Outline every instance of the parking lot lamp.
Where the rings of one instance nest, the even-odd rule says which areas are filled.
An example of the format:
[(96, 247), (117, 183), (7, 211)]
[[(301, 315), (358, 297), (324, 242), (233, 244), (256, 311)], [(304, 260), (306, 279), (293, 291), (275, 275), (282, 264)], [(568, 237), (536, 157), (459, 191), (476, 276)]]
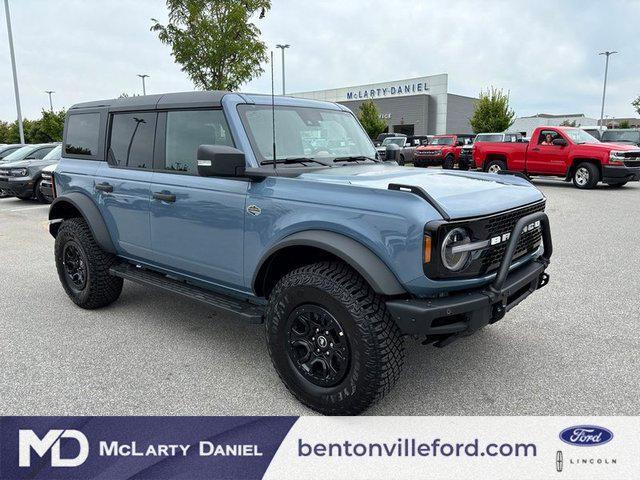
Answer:
[(49, 97), (50, 109), (51, 112), (53, 112), (52, 99), (52, 94), (56, 92), (54, 91), (50, 91), (48, 90), (44, 92), (47, 93)]
[(11, 61), (12, 65), (14, 88), (15, 97), (17, 113), (18, 127), (19, 129), (20, 143), (25, 143), (23, 125), (20, 102), (19, 91), (15, 58), (13, 42), (9, 7), (8, 0), (4, 0), (7, 29)]
[(142, 80), (142, 85), (143, 95), (146, 95), (146, 91), (145, 78), (149, 77), (149, 75), (145, 74), (138, 74), (137, 76), (141, 78)]
[(276, 47), (281, 49), (282, 51), (282, 95), (285, 95), (285, 49), (289, 48), (291, 46), (288, 44), (277, 44)]
[(599, 133), (602, 134), (602, 131), (604, 119), (604, 110), (606, 90), (607, 79), (608, 69), (609, 57), (614, 54), (619, 53), (616, 51), (606, 51), (598, 53), (601, 55), (606, 55), (604, 81), (602, 99)]

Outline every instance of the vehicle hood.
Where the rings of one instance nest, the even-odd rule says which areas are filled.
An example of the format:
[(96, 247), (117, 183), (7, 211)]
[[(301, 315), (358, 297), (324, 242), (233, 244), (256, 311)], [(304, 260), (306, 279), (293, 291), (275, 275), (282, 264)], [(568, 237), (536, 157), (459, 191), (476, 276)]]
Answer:
[(33, 160), (19, 160), (21, 161), (5, 162), (0, 162), (0, 166), (3, 168), (26, 168), (32, 166), (34, 162)]
[(441, 150), (447, 145), (425, 145), (427, 146), (423, 146), (417, 147), (417, 149), (422, 151), (431, 150)]
[(628, 150), (636, 150), (637, 148), (635, 145), (629, 144), (616, 143), (612, 142), (611, 143), (605, 142), (600, 143), (582, 144), (575, 145), (578, 148), (593, 151), (602, 151), (603, 153), (607, 153), (613, 150), (619, 150), (623, 151)]
[[(511, 175), (497, 175), (474, 172), (462, 172), (428, 169), (407, 168), (391, 164), (356, 165), (332, 168), (303, 174), (299, 177), (306, 180), (344, 184), (368, 188), (388, 190), (389, 184), (398, 184), (419, 187), (429, 194), (452, 219), (486, 215), (518, 207), (538, 201), (544, 198), (541, 192), (529, 182), (519, 177)], [(401, 192), (407, 195), (414, 195), (409, 192)]]
[[(639, 144), (633, 141), (623, 140), (618, 140), (613, 142), (607, 141), (602, 142), (609, 145), (611, 145), (628, 147), (631, 146), (633, 150), (634, 149), (636, 149), (632, 147), (637, 147)], [(625, 148), (624, 150), (629, 150)]]

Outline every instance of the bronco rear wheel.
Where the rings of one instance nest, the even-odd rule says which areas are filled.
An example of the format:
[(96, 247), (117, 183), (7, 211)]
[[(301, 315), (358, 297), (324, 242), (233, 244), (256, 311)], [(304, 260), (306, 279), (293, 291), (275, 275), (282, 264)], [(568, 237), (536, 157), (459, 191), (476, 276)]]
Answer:
[(324, 414), (354, 415), (360, 413), (377, 402), (390, 391), (399, 376), (404, 359), (404, 343), (398, 328), (387, 312), (382, 298), (375, 294), (359, 274), (341, 262), (326, 261), (301, 267), (290, 272), (279, 281), (270, 295), (266, 315), (266, 335), (269, 352), (274, 366), (285, 385), (296, 398), (310, 408)]
[(55, 243), (55, 260), (59, 278), (68, 296), (79, 306), (86, 309), (93, 309), (105, 306), (116, 300), (120, 295), (123, 285), (123, 279), (110, 275), (109, 270), (117, 261), (116, 257), (101, 249), (95, 241), (87, 223), (81, 218), (71, 218), (63, 221), (58, 231)]

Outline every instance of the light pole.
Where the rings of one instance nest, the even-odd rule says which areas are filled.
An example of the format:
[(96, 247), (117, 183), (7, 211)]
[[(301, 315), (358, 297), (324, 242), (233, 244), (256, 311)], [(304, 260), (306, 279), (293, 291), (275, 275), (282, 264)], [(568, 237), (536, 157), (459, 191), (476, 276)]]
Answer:
[(50, 109), (51, 112), (53, 112), (52, 99), (52, 94), (56, 92), (54, 91), (48, 91), (48, 90), (44, 92), (47, 93), (49, 97)]
[(14, 88), (15, 98), (16, 104), (18, 125), (19, 129), (20, 143), (25, 143), (22, 116), (20, 102), (19, 91), (15, 58), (13, 42), (9, 7), (8, 0), (4, 0), (7, 29), (11, 61), (12, 65)]
[(143, 95), (146, 95), (146, 89), (145, 82), (145, 78), (149, 77), (149, 75), (145, 74), (138, 74), (137, 76), (141, 78), (142, 79), (142, 83)]
[(602, 130), (604, 118), (604, 110), (606, 90), (607, 78), (608, 71), (609, 57), (614, 54), (619, 53), (616, 51), (606, 51), (598, 53), (601, 55), (606, 55), (605, 70), (604, 81), (602, 99), (601, 111), (600, 120), (600, 129), (599, 127), (600, 134), (602, 134)]
[(285, 49), (289, 48), (291, 46), (288, 44), (277, 44), (276, 47), (281, 49), (282, 51), (282, 95), (285, 95)]

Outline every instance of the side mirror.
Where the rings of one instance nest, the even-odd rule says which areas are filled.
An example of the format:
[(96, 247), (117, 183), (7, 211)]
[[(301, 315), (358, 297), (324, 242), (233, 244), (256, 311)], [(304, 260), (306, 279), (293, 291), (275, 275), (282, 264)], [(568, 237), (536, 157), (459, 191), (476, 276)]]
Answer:
[(393, 143), (392, 143), (388, 145), (387, 145), (385, 153), (385, 161), (396, 161), (397, 163), (399, 152), (401, 150), (399, 146)]
[(560, 146), (565, 146), (567, 145), (567, 141), (563, 138), (557, 138), (552, 141), (553, 145)]
[(456, 143), (457, 146), (464, 146), (464, 141), (462, 140), (458, 140)]
[(245, 172), (246, 164), (245, 154), (241, 151), (232, 147), (221, 145), (200, 145), (197, 150), (198, 172), (199, 176), (208, 177), (236, 177), (243, 176)]

